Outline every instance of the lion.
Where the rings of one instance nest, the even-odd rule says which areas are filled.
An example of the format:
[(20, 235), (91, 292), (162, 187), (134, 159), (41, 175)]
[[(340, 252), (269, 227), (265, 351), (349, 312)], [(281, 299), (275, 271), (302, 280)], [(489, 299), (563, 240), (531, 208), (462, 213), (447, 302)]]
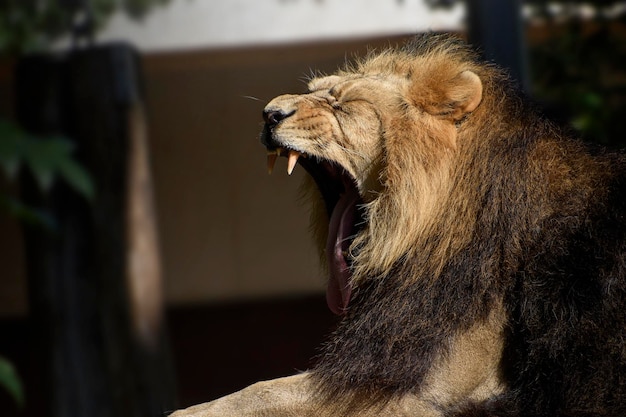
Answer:
[(314, 233), (328, 271), (327, 305), (342, 319), (321, 349), (317, 364), (311, 370), (289, 377), (257, 383), (237, 393), (174, 413), (174, 417), (245, 416), (626, 416), (626, 160), (622, 154), (588, 146), (543, 115), (501, 68), (481, 60), (471, 47), (451, 35), (422, 35), (405, 45), (369, 55), (332, 74), (313, 77), (305, 94), (277, 96), (266, 105), (261, 143), (267, 148), (270, 170), (278, 157), (286, 157), (289, 174), (298, 164), (310, 174)]

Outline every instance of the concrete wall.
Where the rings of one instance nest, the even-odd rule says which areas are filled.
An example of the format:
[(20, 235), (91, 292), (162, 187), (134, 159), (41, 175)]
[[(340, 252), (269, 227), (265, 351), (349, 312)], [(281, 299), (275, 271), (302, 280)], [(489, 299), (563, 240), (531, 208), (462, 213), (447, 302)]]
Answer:
[(100, 41), (129, 40), (144, 51), (156, 51), (206, 48), (211, 47), (230, 47), (307, 42), (324, 40), (390, 36), (427, 31), (458, 30), (462, 27), (466, 11), (463, 2), (458, 2), (454, 7), (433, 9), (423, 0), (170, 0), (165, 7), (154, 8), (145, 18), (138, 22), (131, 20), (122, 13), (117, 13), (99, 35)]

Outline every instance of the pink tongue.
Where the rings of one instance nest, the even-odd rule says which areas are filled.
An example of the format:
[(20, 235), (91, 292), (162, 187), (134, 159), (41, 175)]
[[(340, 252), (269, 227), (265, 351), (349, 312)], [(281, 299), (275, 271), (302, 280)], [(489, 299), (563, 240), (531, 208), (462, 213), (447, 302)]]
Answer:
[(351, 293), (350, 276), (349, 269), (345, 258), (343, 252), (348, 250), (349, 242), (348, 238), (353, 231), (353, 227), (357, 203), (359, 200), (358, 192), (354, 189), (351, 186), (346, 194), (341, 195), (332, 213), (329, 225), (329, 231), (326, 249), (327, 260), (330, 273), (326, 297), (328, 306), (332, 312), (338, 315), (344, 315), (349, 302)]

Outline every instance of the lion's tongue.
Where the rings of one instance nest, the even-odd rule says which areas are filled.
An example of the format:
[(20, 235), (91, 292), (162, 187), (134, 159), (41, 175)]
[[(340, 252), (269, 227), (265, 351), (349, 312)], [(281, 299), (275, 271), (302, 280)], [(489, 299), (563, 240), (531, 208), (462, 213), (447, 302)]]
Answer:
[(338, 315), (345, 314), (347, 306), (350, 300), (351, 290), (349, 267), (348, 266), (344, 254), (348, 249), (350, 243), (349, 236), (353, 233), (353, 229), (359, 197), (358, 192), (351, 186), (346, 193), (341, 195), (333, 210), (330, 220), (328, 238), (326, 248), (326, 253), (329, 270), (329, 279), (326, 297), (328, 306), (332, 312)]

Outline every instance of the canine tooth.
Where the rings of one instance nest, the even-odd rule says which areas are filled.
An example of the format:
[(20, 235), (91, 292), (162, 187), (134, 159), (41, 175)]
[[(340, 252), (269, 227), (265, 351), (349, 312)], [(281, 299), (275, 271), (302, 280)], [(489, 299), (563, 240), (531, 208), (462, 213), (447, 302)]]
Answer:
[(278, 156), (276, 153), (272, 152), (269, 152), (267, 156), (267, 162), (268, 174), (271, 174), (274, 168)]
[(287, 169), (288, 175), (291, 175), (294, 169), (298, 159), (299, 158), (301, 154), (299, 152), (292, 150), (290, 150), (288, 156), (288, 165)]

